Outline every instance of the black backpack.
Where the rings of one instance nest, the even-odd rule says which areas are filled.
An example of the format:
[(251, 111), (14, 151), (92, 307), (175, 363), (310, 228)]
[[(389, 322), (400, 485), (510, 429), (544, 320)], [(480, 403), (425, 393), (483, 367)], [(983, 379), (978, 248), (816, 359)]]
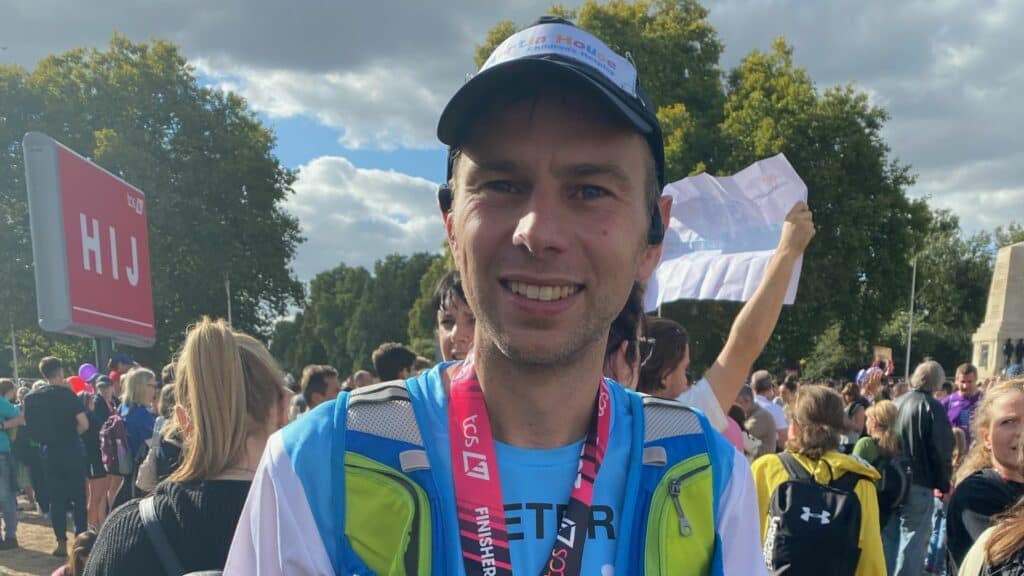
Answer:
[(880, 519), (880, 524), (884, 527), (888, 518), (902, 506), (906, 498), (912, 479), (912, 469), (909, 461), (901, 456), (883, 460), (877, 464), (881, 478), (876, 482)]
[(809, 575), (854, 576), (860, 556), (859, 541), (862, 515), (860, 503), (853, 489), (863, 476), (849, 472), (826, 485), (819, 484), (792, 454), (784, 452), (778, 455), (790, 478), (778, 486), (771, 497), (764, 553), (769, 570), (775, 575), (800, 576)]

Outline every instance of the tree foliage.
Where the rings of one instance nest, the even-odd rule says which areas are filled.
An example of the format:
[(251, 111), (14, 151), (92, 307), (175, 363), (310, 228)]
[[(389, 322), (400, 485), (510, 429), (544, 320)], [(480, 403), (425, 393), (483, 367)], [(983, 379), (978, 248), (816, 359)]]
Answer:
[(437, 312), (433, 304), (433, 296), (439, 281), (448, 270), (454, 269), (454, 263), (446, 242), (444, 256), (433, 261), (421, 279), (419, 293), (409, 312), (408, 336), (410, 346), (421, 356), (428, 358), (434, 358), (438, 355), (436, 335)]
[(0, 67), (0, 140), (5, 158), (0, 167), (0, 239), (4, 240), (0, 257), (7, 263), (5, 313), (21, 328), (32, 327), (35, 305), (20, 139), (25, 132), (35, 129), (46, 133), (140, 188), (147, 196), (151, 258), (158, 341), (152, 351), (137, 351), (143, 361), (160, 366), (181, 342), (186, 327), (201, 315), (226, 316), (225, 277), (231, 278), (233, 323), (237, 328), (265, 336), (273, 318), (281, 316), (289, 306), (300, 303), (304, 292), (288, 266), (301, 239), (297, 221), (281, 208), (296, 176), (273, 156), (274, 137), (239, 96), (199, 86), (192, 68), (174, 46), (166, 42), (134, 43), (116, 34), (105, 51), (77, 49), (43, 59), (33, 71), (12, 67)]
[(909, 199), (904, 191), (914, 182), (908, 167), (891, 158), (881, 134), (888, 113), (870, 104), (866, 95), (847, 85), (818, 92), (803, 69), (793, 65), (793, 49), (780, 38), (769, 53), (753, 52), (730, 74), (723, 137), (729, 151), (726, 171), (736, 171), (758, 159), (783, 152), (809, 187), (808, 202), (813, 211), (818, 233), (805, 256), (797, 302), (785, 311), (767, 353), (770, 362), (791, 365), (811, 352), (815, 339), (838, 322), (842, 339), (856, 355), (870, 349), (881, 328), (910, 289), (910, 255), (921, 247), (932, 220), (926, 203)]
[(371, 353), (379, 344), (390, 341), (408, 343), (408, 336), (414, 332), (410, 326), (410, 312), (430, 271), (443, 266), (444, 259), (440, 256), (420, 253), (409, 256), (391, 255), (376, 263), (372, 274), (364, 268), (342, 265), (317, 275), (311, 282), (309, 297), (305, 309), (293, 319), (280, 321), (276, 324), (271, 339), (271, 350), (287, 371), (298, 374), (305, 365), (313, 363), (329, 364), (347, 373), (362, 369), (372, 369)]
[(1004, 227), (1002, 226), (998, 227), (993, 231), (993, 235), (997, 249), (1024, 241), (1024, 225), (1018, 222), (1012, 222)]
[[(917, 255), (917, 275), (915, 284), (913, 339), (911, 349), (911, 365), (915, 364), (926, 356), (936, 359), (949, 369), (971, 360), (971, 337), (983, 320), (994, 264), (991, 235), (982, 232), (965, 238), (960, 228), (957, 216), (947, 210), (936, 210), (921, 251)], [(905, 350), (910, 323), (909, 308), (910, 288), (899, 301), (900, 309), (882, 329), (882, 341), (897, 350)]]

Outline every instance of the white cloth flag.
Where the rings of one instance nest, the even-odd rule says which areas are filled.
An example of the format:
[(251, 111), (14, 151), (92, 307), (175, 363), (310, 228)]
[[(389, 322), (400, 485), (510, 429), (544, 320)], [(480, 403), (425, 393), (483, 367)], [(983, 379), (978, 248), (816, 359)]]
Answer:
[[(732, 177), (713, 177), (707, 174), (692, 176), (666, 186), (664, 193), (673, 197), (670, 224), (665, 237), (662, 258), (647, 287), (645, 306), (649, 312), (664, 303), (682, 299), (747, 301), (759, 285), (769, 261), (775, 252), (787, 214), (798, 201), (806, 201), (808, 188), (782, 154), (756, 162)], [(794, 303), (803, 258), (796, 264), (785, 299), (786, 304)]]

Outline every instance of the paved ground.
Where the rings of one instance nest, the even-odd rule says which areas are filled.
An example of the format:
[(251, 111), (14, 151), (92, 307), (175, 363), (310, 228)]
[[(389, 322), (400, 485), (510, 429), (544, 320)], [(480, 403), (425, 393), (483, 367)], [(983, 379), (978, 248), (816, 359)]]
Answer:
[[(55, 546), (55, 541), (48, 517), (41, 516), (34, 511), (19, 511), (18, 538), (20, 547), (15, 550), (0, 550), (0, 576), (50, 576), (54, 569), (63, 564), (62, 560), (55, 558), (51, 554)], [(19, 508), (28, 506), (23, 499), (19, 499)], [(69, 539), (73, 537), (69, 533)]]

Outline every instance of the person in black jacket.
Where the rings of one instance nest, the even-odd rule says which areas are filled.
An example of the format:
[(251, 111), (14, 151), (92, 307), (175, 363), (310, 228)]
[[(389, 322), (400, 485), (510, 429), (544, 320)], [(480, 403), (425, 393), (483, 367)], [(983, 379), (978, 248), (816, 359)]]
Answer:
[(48, 383), (27, 395), (24, 401), (24, 415), (29, 434), (43, 446), (41, 459), (48, 485), (50, 500), (50, 518), (57, 545), (52, 555), (63, 558), (67, 557), (67, 512), (72, 511), (76, 536), (87, 530), (87, 508), (85, 452), (80, 436), (89, 426), (85, 408), (64, 378), (63, 364), (56, 357), (45, 357), (40, 361), (39, 370)]
[(896, 427), (900, 434), (903, 454), (910, 462), (912, 473), (912, 482), (902, 507), (883, 530), (883, 542), (889, 574), (897, 576), (917, 575), (921, 573), (931, 531), (930, 521), (933, 510), (933, 491), (937, 490), (945, 495), (949, 493), (952, 468), (953, 435), (943, 407), (931, 394), (945, 379), (944, 369), (937, 362), (925, 361), (916, 368), (911, 378), (910, 391), (896, 400), (898, 414)]

